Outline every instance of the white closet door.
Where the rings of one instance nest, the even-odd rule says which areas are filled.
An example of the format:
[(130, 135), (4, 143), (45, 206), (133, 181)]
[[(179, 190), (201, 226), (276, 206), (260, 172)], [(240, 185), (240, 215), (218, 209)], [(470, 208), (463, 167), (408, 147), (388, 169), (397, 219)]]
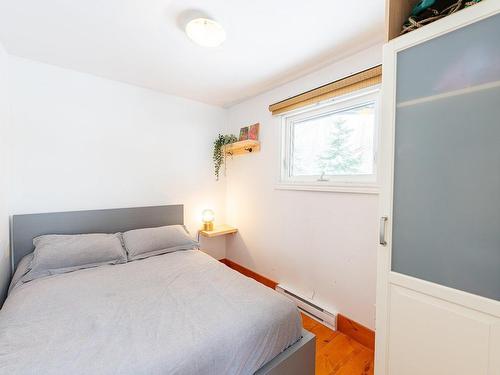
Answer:
[[(389, 348), (389, 374), (400, 375), (436, 375), (440, 374), (461, 375), (480, 375), (499, 374), (499, 366), (494, 371), (493, 362), (500, 354), (500, 348), (491, 335), (495, 329), (498, 338), (499, 320), (493, 316), (430, 296), (410, 289), (391, 284), (390, 293), (391, 302), (390, 307)], [(497, 352), (493, 353), (494, 348)]]
[(500, 15), (496, 15), (397, 53), (396, 83), (396, 103), (392, 250), (392, 270), (404, 274), (490, 298), (500, 300)]
[(377, 327), (376, 372), (380, 375), (500, 375), (500, 93), (500, 1), (479, 4), (392, 42), (384, 48), (382, 152), (382, 175), (381, 216), (387, 217), (386, 225), (382, 220), (381, 240), (387, 244), (379, 248), (379, 274), (377, 304)]

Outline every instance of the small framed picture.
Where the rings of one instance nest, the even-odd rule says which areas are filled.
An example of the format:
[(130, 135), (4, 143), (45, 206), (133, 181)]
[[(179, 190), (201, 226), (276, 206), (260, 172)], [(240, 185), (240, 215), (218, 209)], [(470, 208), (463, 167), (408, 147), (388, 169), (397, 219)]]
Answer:
[(248, 140), (249, 132), (249, 128), (248, 126), (246, 127), (242, 127), (240, 130), (239, 141)]
[(260, 124), (258, 123), (255, 124), (250, 126), (249, 128), (248, 135), (248, 139), (251, 140), (258, 140), (259, 138), (259, 128)]

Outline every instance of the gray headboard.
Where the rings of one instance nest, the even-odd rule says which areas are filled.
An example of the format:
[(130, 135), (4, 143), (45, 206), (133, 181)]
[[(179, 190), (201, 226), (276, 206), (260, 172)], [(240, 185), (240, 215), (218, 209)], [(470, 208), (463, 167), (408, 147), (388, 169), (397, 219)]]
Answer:
[(110, 233), (121, 232), (133, 229), (179, 224), (184, 224), (183, 205), (167, 205), (161, 206), (96, 210), (48, 213), (16, 215), (12, 216), (11, 237), (11, 263), (13, 272), (22, 257), (33, 251), (33, 238), (45, 234), (70, 234), (93, 233)]

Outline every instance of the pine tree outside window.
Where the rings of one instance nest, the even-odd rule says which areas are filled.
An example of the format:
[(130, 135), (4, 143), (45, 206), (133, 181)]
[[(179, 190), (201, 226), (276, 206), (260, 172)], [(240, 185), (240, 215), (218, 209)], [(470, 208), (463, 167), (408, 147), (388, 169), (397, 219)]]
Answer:
[(280, 182), (277, 188), (288, 188), (302, 190), (329, 190), (348, 191), (352, 188), (360, 192), (377, 192), (376, 159), (378, 104), (379, 88), (365, 92), (360, 92), (326, 103), (283, 116), (282, 131), (282, 154)]

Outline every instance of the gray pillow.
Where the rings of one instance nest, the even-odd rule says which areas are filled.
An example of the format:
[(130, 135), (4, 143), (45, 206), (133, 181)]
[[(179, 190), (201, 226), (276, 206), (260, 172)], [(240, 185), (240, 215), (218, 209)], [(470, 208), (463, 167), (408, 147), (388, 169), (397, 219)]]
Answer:
[(13, 290), (16, 285), (29, 270), (29, 267), (33, 258), (33, 253), (30, 253), (22, 258), (19, 262), (17, 266), (16, 270), (13, 276), (9, 287), (8, 292), (9, 293)]
[(171, 225), (162, 227), (138, 229), (124, 232), (122, 236), (129, 260), (135, 260), (180, 250), (188, 250), (198, 248), (198, 242), (191, 238), (184, 226), (180, 225)]
[(125, 263), (127, 260), (126, 253), (123, 248), (119, 234), (81, 234), (79, 235), (45, 235), (37, 237), (32, 241), (35, 247), (33, 258), (29, 267), (29, 271), (22, 279), (23, 282), (30, 281), (40, 277), (56, 274), (64, 273), (86, 268), (94, 267), (106, 264), (112, 264)]

